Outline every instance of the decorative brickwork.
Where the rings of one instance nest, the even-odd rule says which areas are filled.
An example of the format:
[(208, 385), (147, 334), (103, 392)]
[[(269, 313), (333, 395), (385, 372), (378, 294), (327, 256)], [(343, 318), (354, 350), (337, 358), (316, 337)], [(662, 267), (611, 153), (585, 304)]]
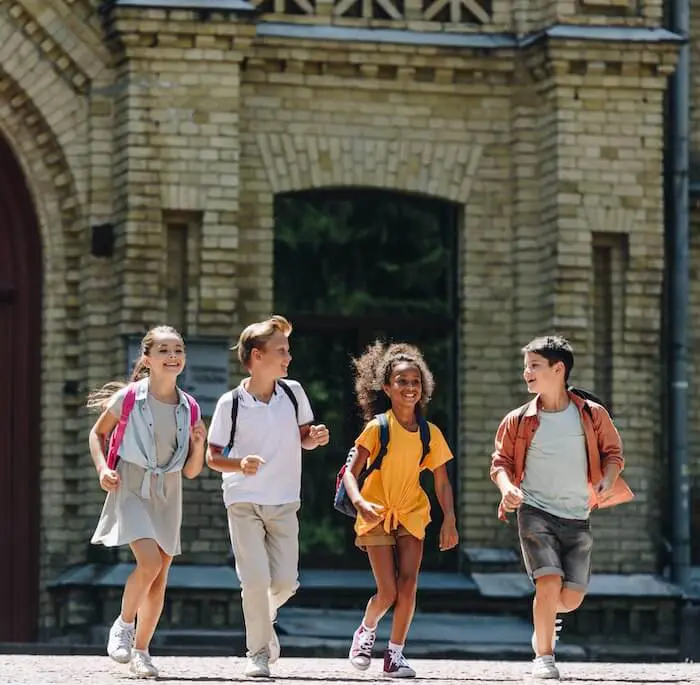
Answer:
[[(518, 349), (534, 335), (555, 329), (570, 336), (578, 350), (576, 381), (593, 388), (601, 349), (612, 349), (610, 390), (629, 456), (628, 477), (639, 498), (623, 511), (596, 515), (598, 571), (655, 571), (659, 557), (660, 439), (657, 430), (663, 251), (662, 161), (664, 88), (676, 61), (673, 45), (544, 39), (516, 49), (512, 41), (492, 49), (264, 36), (257, 34), (256, 18), (223, 13), (117, 7), (102, 23), (88, 0), (56, 0), (47, 11), (39, 0), (0, 0), (0, 132), (11, 141), (35, 198), (45, 252), (44, 288), (42, 586), (66, 565), (84, 561), (102, 500), (86, 450), (90, 420), (80, 408), (87, 389), (127, 371), (123, 335), (137, 333), (167, 316), (165, 224), (174, 216), (196, 217), (198, 282), (184, 311), (187, 335), (234, 336), (244, 323), (269, 313), (273, 304), (274, 197), (278, 193), (334, 187), (371, 187), (438, 197), (459, 205), (461, 218), (459, 247), (460, 525), (467, 546), (513, 545), (513, 529), (495, 521), (496, 493), (487, 476), (493, 434), (503, 413), (523, 400)], [(661, 2), (602, 3), (411, 0), (272, 0), (261, 5), (266, 20), (437, 31), (523, 34), (551, 23), (659, 25)], [(228, 549), (218, 478), (209, 474), (185, 487), (184, 561), (222, 563)], [(610, 285), (625, 296), (593, 295), (595, 235), (617, 235), (626, 252)], [(114, 227), (114, 257), (90, 256), (90, 227), (106, 223)], [(41, 625), (51, 627), (51, 613), (45, 606)], [(613, 308), (601, 318), (596, 301)]]

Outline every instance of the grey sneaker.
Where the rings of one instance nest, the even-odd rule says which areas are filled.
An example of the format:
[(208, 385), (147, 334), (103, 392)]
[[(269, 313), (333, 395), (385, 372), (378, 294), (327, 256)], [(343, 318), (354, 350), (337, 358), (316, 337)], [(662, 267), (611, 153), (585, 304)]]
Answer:
[[(553, 634), (551, 646), (553, 652), (555, 651), (557, 642), (560, 638), (560, 634), (562, 629), (562, 619), (558, 617), (555, 620), (555, 629)], [(537, 632), (533, 631), (531, 642), (531, 645), (534, 653), (537, 655), (537, 646), (536, 633)]]
[(118, 663), (125, 664), (130, 662), (135, 632), (135, 625), (128, 626), (123, 623), (119, 616), (113, 624), (109, 632), (107, 648), (108, 656)]
[(263, 650), (252, 655), (248, 656), (246, 667), (244, 673), (248, 677), (270, 677), (269, 662), (269, 657), (266, 650)]
[(130, 663), (130, 670), (133, 675), (138, 678), (145, 678), (152, 679), (157, 678), (159, 673), (157, 668), (152, 663), (150, 655), (146, 652), (137, 650), (133, 650)]
[(551, 655), (546, 655), (544, 656), (538, 656), (534, 659), (532, 673), (532, 677), (536, 679), (553, 679), (558, 680), (560, 677), (559, 671), (555, 663), (555, 658)]

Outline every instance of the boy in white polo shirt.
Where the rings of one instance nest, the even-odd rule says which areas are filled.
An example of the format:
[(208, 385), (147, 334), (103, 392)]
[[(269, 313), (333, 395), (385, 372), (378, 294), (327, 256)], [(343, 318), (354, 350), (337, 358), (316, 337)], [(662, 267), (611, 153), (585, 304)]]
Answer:
[(330, 434), (324, 425), (312, 425), (314, 415), (302, 386), (297, 381), (284, 381), (291, 358), (288, 339), (293, 327), (284, 317), (274, 316), (268, 320), (252, 324), (241, 333), (237, 347), (240, 362), (250, 374), (237, 388), (222, 395), (213, 414), (208, 436), (207, 464), (213, 469), (222, 473), (222, 485), (237, 573), (241, 584), (242, 604), (246, 629), (247, 657), (245, 676), (270, 677), (269, 665), (279, 658), (279, 643), (273, 624), (278, 610), (298, 589), (298, 512), (300, 504), (301, 470), (301, 448), (310, 450), (328, 443)]

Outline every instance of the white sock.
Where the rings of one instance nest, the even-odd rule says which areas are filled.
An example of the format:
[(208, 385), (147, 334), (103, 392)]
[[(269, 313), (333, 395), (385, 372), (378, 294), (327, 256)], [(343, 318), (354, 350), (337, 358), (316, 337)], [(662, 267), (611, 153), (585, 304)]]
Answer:
[(135, 626), (135, 622), (128, 623), (124, 621), (120, 614), (118, 618), (118, 620), (124, 628), (134, 628)]
[(364, 620), (361, 624), (361, 626), (364, 631), (371, 632), (375, 632), (376, 630), (376, 626), (373, 628), (368, 627), (365, 623)]
[(147, 650), (139, 650), (135, 648), (132, 649), (132, 654), (136, 654), (138, 653), (146, 657), (150, 657), (149, 651)]
[(403, 644), (397, 644), (390, 641), (388, 643), (388, 649), (393, 652), (398, 653), (402, 653), (404, 646)]

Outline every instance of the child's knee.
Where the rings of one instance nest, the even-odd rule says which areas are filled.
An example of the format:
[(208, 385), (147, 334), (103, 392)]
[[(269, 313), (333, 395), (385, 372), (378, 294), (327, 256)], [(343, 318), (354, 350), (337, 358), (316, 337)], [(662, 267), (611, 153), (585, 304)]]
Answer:
[(159, 554), (152, 555), (145, 555), (140, 558), (137, 563), (135, 573), (136, 573), (146, 580), (152, 583), (158, 578), (163, 568), (163, 561)]
[(296, 592), (299, 586), (298, 580), (296, 576), (292, 577), (287, 577), (273, 578), (270, 587), (270, 594), (278, 596), (285, 596), (287, 599), (293, 596)]
[(565, 611), (570, 612), (579, 608), (585, 597), (585, 593), (564, 587), (561, 591), (559, 602), (561, 606)]
[(396, 603), (398, 592), (396, 583), (391, 584), (385, 584), (378, 588), (376, 595), (377, 601), (383, 606), (391, 607)]
[(415, 596), (417, 589), (417, 577), (412, 575), (407, 575), (403, 576), (399, 576), (397, 586), (397, 594), (404, 598), (409, 598)]
[(562, 578), (557, 575), (547, 575), (537, 578), (535, 581), (536, 590), (535, 591), (536, 597), (545, 601), (557, 601), (559, 600), (562, 588)]

